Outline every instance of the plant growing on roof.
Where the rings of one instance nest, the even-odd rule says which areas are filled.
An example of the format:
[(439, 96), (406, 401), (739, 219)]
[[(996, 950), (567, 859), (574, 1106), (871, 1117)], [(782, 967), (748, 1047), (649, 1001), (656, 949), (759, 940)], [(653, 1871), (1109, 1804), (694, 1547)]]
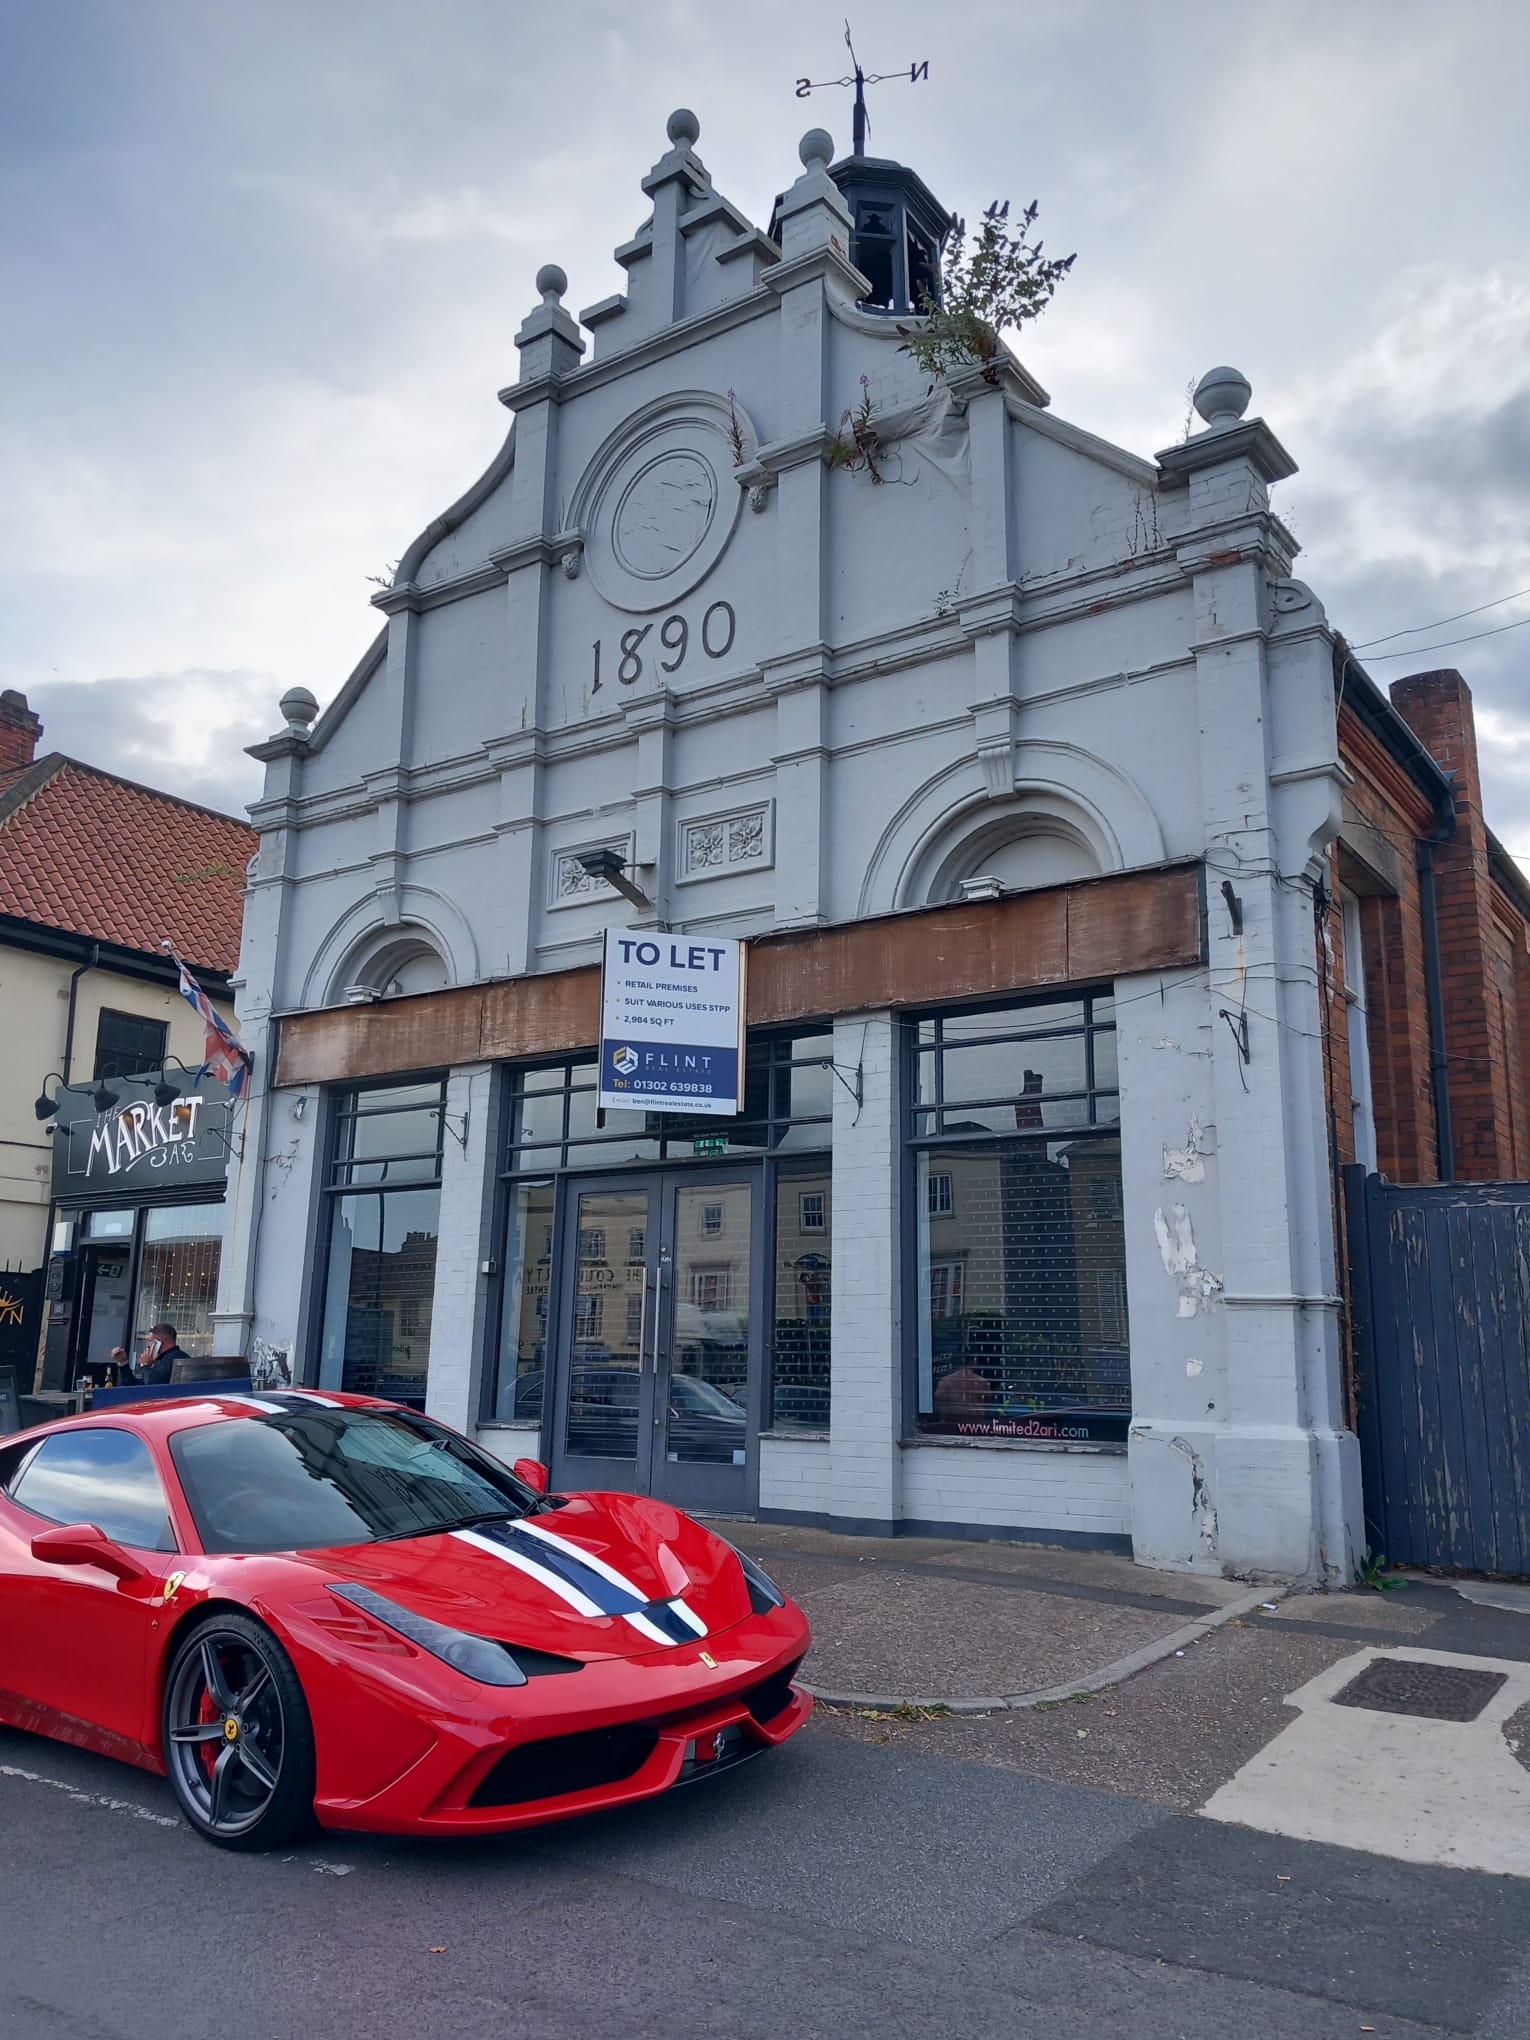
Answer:
[(727, 398), (729, 409), (729, 438), (733, 453), (734, 467), (743, 466), (747, 453), (742, 425), (737, 412), (735, 391), (730, 387), (727, 392)]
[(877, 464), (881, 443), (874, 421), (875, 405), (870, 393), (868, 375), (860, 376), (862, 395), (854, 410), (847, 409), (842, 413), (838, 432), (829, 445), (827, 456), (829, 468), (842, 468), (850, 472), (865, 471), (875, 484), (881, 484), (885, 479)]
[(1033, 200), (1013, 229), (1009, 223), (1009, 201), (990, 203), (970, 249), (965, 224), (959, 222), (943, 254), (940, 302), (925, 292), (921, 299), (921, 324), (898, 326), (904, 350), (932, 377), (942, 377), (954, 368), (978, 365), (988, 381), (997, 382), (1003, 331), (1035, 318), (1046, 308), (1077, 257), (1047, 258), (1043, 242), (1029, 239), (1039, 210)]

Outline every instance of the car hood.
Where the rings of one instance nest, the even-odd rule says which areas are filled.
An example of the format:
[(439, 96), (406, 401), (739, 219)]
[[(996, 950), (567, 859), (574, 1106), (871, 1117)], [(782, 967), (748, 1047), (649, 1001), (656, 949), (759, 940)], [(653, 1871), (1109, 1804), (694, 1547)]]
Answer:
[(679, 1511), (651, 1499), (619, 1494), (581, 1494), (522, 1520), (396, 1541), (300, 1554), (293, 1562), (335, 1584), (361, 1584), (447, 1627), (582, 1660), (650, 1654), (721, 1633), (751, 1614), (748, 1591), (735, 1555), (726, 1544)]

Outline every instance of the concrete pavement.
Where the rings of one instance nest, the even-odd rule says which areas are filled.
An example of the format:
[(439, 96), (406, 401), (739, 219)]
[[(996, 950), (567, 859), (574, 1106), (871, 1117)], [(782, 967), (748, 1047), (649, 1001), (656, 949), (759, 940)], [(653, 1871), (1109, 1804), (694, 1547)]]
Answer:
[(1156, 1573), (1115, 1555), (993, 1542), (850, 1537), (809, 1528), (735, 1523), (714, 1525), (757, 1556), (810, 1615), (815, 1642), (803, 1675), (816, 1696), (833, 1704), (877, 1708), (938, 1706), (960, 1714), (1027, 1708), (1110, 1686), (1243, 1616), (1277, 1607), (1283, 1592), (1210, 1577)]

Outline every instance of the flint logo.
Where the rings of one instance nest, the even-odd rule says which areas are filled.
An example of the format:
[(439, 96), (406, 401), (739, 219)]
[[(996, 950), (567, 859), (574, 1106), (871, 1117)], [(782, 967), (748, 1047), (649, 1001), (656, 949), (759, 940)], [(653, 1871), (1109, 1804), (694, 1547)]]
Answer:
[(623, 1046), (615, 1051), (612, 1058), (612, 1066), (617, 1073), (623, 1076), (631, 1076), (639, 1067), (639, 1059), (635, 1050), (629, 1046)]

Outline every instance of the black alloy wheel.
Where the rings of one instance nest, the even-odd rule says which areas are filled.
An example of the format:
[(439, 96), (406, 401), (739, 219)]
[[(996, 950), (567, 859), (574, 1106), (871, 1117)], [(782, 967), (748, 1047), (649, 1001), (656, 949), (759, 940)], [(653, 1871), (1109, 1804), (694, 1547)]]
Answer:
[(311, 1824), (315, 1766), (311, 1718), (295, 1668), (276, 1637), (255, 1619), (233, 1610), (213, 1613), (189, 1631), (175, 1653), (166, 1687), (163, 1718), (163, 1749), (172, 1787), (188, 1822), (211, 1842), (230, 1849), (253, 1850), (282, 1844)]

